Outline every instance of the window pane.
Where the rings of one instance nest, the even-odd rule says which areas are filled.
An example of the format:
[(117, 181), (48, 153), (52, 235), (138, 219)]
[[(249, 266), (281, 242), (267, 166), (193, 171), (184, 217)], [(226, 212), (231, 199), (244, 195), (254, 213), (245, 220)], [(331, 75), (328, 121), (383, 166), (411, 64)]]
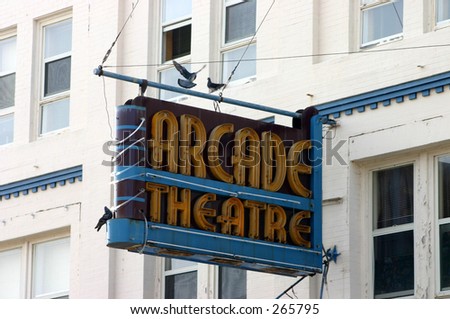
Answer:
[(163, 23), (175, 21), (181, 18), (187, 17), (191, 16), (192, 10), (192, 0), (164, 0), (163, 7)]
[(0, 75), (15, 72), (16, 66), (16, 37), (10, 37), (12, 38), (5, 39), (0, 41)]
[(247, 280), (246, 271), (241, 269), (228, 267), (219, 267), (219, 299), (244, 299), (248, 296), (246, 295), (247, 289), (246, 284)]
[(436, 21), (439, 22), (445, 21), (450, 19), (450, 0), (436, 0)]
[(0, 299), (11, 298), (20, 298), (20, 287), (21, 265), (21, 248), (7, 251), (0, 252)]
[(164, 62), (188, 55), (191, 53), (191, 24), (178, 28), (167, 31), (163, 33), (163, 60)]
[(197, 263), (185, 260), (173, 258), (166, 258), (165, 261), (165, 270), (172, 270), (189, 267), (195, 266), (198, 264)]
[(368, 43), (402, 33), (403, 27), (403, 0), (399, 0), (373, 7), (362, 11), (362, 43), (364, 44)]
[(46, 104), (42, 106), (41, 133), (42, 134), (46, 133), (63, 128), (69, 126), (69, 99), (64, 99), (58, 101)]
[(13, 106), (15, 105), (15, 73), (13, 73), (2, 77), (0, 77), (0, 109)]
[(450, 290), (450, 222), (449, 224), (441, 225), (440, 228), (440, 282), (441, 290)]
[(439, 190), (438, 188), (439, 196), (439, 218), (446, 218), (450, 217), (450, 156), (447, 156), (439, 158), (438, 168), (438, 172), (439, 178), (438, 176)]
[(226, 7), (226, 15), (225, 38), (225, 42), (227, 43), (242, 39), (248, 37), (252, 36), (255, 32), (256, 24), (256, 0), (250, 0)]
[(49, 62), (45, 64), (45, 75), (44, 92), (44, 96), (48, 96), (54, 94), (66, 91), (70, 89), (71, 63), (71, 57), (67, 57), (62, 59)]
[(373, 186), (374, 192), (374, 228), (377, 229), (413, 222), (413, 205), (414, 201), (413, 184), (413, 176), (414, 172), (413, 165), (398, 167), (374, 172)]
[(69, 238), (62, 239), (36, 244), (34, 246), (33, 273), (33, 277), (32, 281), (33, 287), (33, 297), (40, 297), (51, 296), (55, 294), (67, 294), (69, 290), (70, 252)]
[(53, 57), (57, 55), (67, 53), (71, 51), (72, 43), (72, 19), (68, 19), (61, 22), (46, 26), (44, 29), (45, 42), (44, 47), (44, 57), (45, 59)]
[(413, 294), (414, 284), (414, 246), (413, 231), (406, 231), (404, 232), (376, 237), (374, 239), (375, 270), (374, 291), (375, 297), (399, 297)]
[[(256, 75), (256, 45), (250, 45), (248, 49), (239, 66), (236, 70), (232, 78), (232, 81), (250, 77)], [(246, 47), (243, 47), (238, 49), (224, 53), (223, 56), (223, 80), (225, 83), (228, 79), (232, 71), (235, 67), (242, 55), (245, 51)]]
[(166, 276), (165, 281), (165, 299), (197, 299), (197, 271), (192, 272), (185, 273), (174, 275)]
[(11, 143), (13, 142), (14, 130), (14, 118), (13, 114), (8, 114), (8, 115), (0, 117), (0, 145)]

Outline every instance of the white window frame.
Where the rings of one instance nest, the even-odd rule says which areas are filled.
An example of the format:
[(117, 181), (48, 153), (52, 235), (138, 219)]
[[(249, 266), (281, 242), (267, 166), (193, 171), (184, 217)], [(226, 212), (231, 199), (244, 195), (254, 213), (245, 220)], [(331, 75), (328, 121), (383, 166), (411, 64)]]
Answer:
[(198, 264), (194, 262), (196, 264), (185, 267), (182, 267), (174, 269), (169, 270), (165, 270), (166, 264), (167, 259), (171, 259), (169, 258), (163, 258), (162, 267), (162, 280), (163, 284), (161, 285), (162, 287), (162, 298), (165, 298), (166, 284), (166, 277), (171, 276), (188, 273), (191, 272), (196, 272), (197, 280), (197, 297), (198, 299), (199, 291), (199, 269)]
[[(174, 59), (165, 60), (164, 33), (168, 31), (174, 30), (191, 24), (192, 29), (192, 10), (190, 15), (181, 16), (174, 20), (164, 21), (164, 0), (161, 0), (160, 11), (161, 31), (160, 34), (161, 39), (160, 40), (161, 45), (160, 46), (161, 50), (160, 51), (160, 58), (163, 63), (171, 62)], [(177, 59), (177, 62), (179, 62), (178, 59), (182, 60), (190, 59), (192, 47), (192, 40), (191, 43), (191, 48), (190, 53)]]
[[(44, 296), (36, 297), (33, 296), (33, 289), (32, 285), (33, 279), (33, 267), (34, 249), (34, 245), (59, 240), (69, 240), (69, 248), (70, 246), (70, 236), (65, 232), (58, 231), (52, 235), (46, 234), (48, 235), (31, 238), (27, 238), (19, 243), (16, 241), (10, 245), (0, 245), (0, 252), (4, 252), (20, 248), (21, 252), (20, 288), (20, 299), (39, 299), (70, 298), (70, 286), (68, 291), (61, 291), (50, 294)], [(69, 268), (70, 266), (70, 260), (69, 262)]]
[(450, 288), (443, 290), (441, 286), (441, 282), (440, 251), (440, 226), (443, 225), (450, 224), (450, 217), (444, 218), (439, 217), (439, 179), (439, 162), (440, 158), (446, 157), (450, 156), (450, 151), (442, 154), (435, 155), (432, 162), (433, 163), (434, 181), (435, 194), (434, 201), (434, 209), (431, 211), (435, 212), (436, 219), (435, 228), (435, 241), (436, 245), (435, 248), (436, 256), (435, 260), (436, 266), (436, 289), (438, 297), (450, 297)]
[[(438, 28), (450, 26), (450, 17), (447, 19), (438, 21), (438, 1), (441, 1), (439, 0), (435, 0), (434, 3), (434, 11), (433, 9), (434, 15), (433, 15), (435, 27)], [(444, 1), (449, 1), (449, 4), (448, 4), (450, 7), (450, 1), (448, 0), (441, 0)]]
[[(13, 123), (16, 123), (15, 122), (15, 107), (16, 101), (14, 98), (14, 105), (4, 108), (0, 108), (0, 117), (12, 116), (13, 118)], [(16, 40), (16, 56), (17, 54), (17, 36), (15, 28), (14, 30), (6, 32), (0, 34), (0, 42), (2, 41), (6, 41), (10, 39), (15, 38)], [(8, 72), (0, 73), (1, 77), (13, 74), (14, 72), (16, 75), (16, 81), (15, 85), (16, 87), (17, 79), (17, 62), (16, 60), (16, 65), (13, 72)], [(14, 130), (15, 125), (13, 124), (13, 134), (12, 141), (8, 143), (2, 144), (0, 144), (0, 148), (5, 147), (14, 143), (14, 139), (15, 134), (14, 133), (15, 128)]]
[[(415, 236), (415, 230), (416, 210), (413, 206), (413, 221), (407, 224), (395, 225), (378, 229), (375, 228), (375, 221), (374, 210), (375, 206), (374, 189), (374, 173), (379, 171), (413, 165), (413, 193), (417, 194), (416, 184), (417, 176), (417, 163), (415, 159), (411, 161), (405, 161), (374, 167), (368, 170), (368, 185), (369, 197), (368, 206), (369, 210), (368, 214), (369, 220), (370, 230), (372, 234), (371, 239), (369, 243), (371, 260), (371, 279), (372, 287), (371, 292), (372, 298), (375, 298), (375, 252), (374, 248), (375, 238), (381, 236), (394, 234), (409, 231), (413, 231), (413, 239)], [(410, 294), (406, 295), (402, 292), (396, 292), (377, 295), (376, 298), (413, 298), (415, 294), (416, 279), (417, 275), (414, 275), (414, 284)], [(414, 254), (413, 258), (414, 262), (414, 274), (416, 274), (416, 250), (414, 246)], [(416, 199), (414, 199), (414, 207), (416, 204)], [(413, 240), (413, 246), (414, 244), (414, 239)]]
[(0, 249), (0, 254), (2, 253), (6, 253), (11, 252), (15, 250), (19, 250), (20, 252), (20, 266), (19, 273), (20, 271), (19, 278), (19, 298), (23, 298), (25, 289), (23, 284), (24, 282), (22, 279), (25, 270), (24, 261), (23, 263), (24, 257), (24, 250), (22, 246), (12, 246), (5, 249)]
[[(253, 35), (237, 40), (227, 43), (226, 42), (226, 11), (227, 7), (235, 5), (244, 2), (244, 0), (223, 0), (222, 9), (222, 30), (220, 56), (222, 61), (225, 61), (225, 54), (238, 49), (244, 49), (248, 46), (256, 46), (257, 39), (254, 37), (251, 43), (249, 43), (253, 36)], [(255, 81), (257, 77), (256, 73), (250, 76), (235, 80), (231, 79), (229, 86), (240, 85), (249, 82)], [(224, 74), (224, 69), (223, 65), (220, 71), (222, 81), (226, 82), (231, 74)], [(255, 25), (256, 23), (257, 13), (257, 6), (255, 12)], [(256, 25), (255, 26), (256, 31)]]
[[(385, 44), (390, 42), (403, 39), (404, 27), (402, 27), (402, 32), (398, 33), (382, 38), (367, 42), (363, 42), (363, 12), (380, 6), (389, 5), (396, 0), (376, 0), (372, 3), (364, 5), (361, 0), (358, 0), (359, 2), (360, 11), (359, 16), (360, 22), (359, 31), (360, 29), (359, 43), (359, 47), (363, 49), (369, 47), (377, 45)], [(404, 16), (402, 19), (402, 25), (404, 22)], [(405, 4), (405, 1), (402, 3)]]
[[(58, 134), (69, 129), (70, 127), (71, 115), (70, 117), (71, 110), (70, 99), (71, 87), (66, 91), (56, 93), (45, 97), (45, 67), (46, 63), (68, 57), (72, 57), (73, 43), (73, 19), (71, 11), (39, 22), (38, 26), (40, 31), (39, 66), (40, 82), (38, 86), (39, 90), (38, 97), (39, 95), (39, 101), (37, 109), (37, 123), (38, 137), (44, 137)], [(72, 38), (71, 51), (66, 52), (46, 59), (44, 58), (45, 42), (45, 27), (62, 22), (67, 20), (72, 20)], [(64, 100), (68, 98), (69, 108), (68, 126), (46, 132), (42, 132), (43, 108), (47, 105)], [(73, 70), (73, 61), (71, 58), (71, 70)], [(71, 76), (72, 78), (72, 71)], [(72, 80), (71, 85), (72, 87)]]
[[(159, 44), (160, 42), (159, 60), (164, 62), (158, 67), (157, 72), (157, 78), (159, 83), (163, 83), (162, 80), (162, 73), (171, 69), (174, 69), (173, 62), (172, 64), (173, 59), (165, 61), (164, 34), (165, 32), (189, 25), (192, 25), (192, 10), (191, 14), (182, 16), (174, 20), (164, 21), (164, 0), (161, 0), (159, 9), (160, 15), (160, 30), (159, 34), (160, 38)], [(158, 90), (158, 97), (164, 100), (174, 102), (180, 102), (187, 99), (187, 96), (183, 94), (177, 94), (170, 98), (164, 98), (162, 93), (165, 91), (161, 90)], [(176, 59), (177, 63), (184, 64), (189, 63), (191, 58), (191, 52), (189, 54)], [(188, 69), (189, 71), (189, 66), (184, 65)], [(191, 49), (192, 51), (192, 41), (191, 43)], [(182, 77), (180, 74), (179, 76), (181, 79)]]

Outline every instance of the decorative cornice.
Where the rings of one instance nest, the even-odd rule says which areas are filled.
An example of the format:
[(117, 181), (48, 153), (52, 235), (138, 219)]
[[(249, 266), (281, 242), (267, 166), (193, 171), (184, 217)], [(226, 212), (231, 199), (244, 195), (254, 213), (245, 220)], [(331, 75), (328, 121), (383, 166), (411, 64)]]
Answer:
[(446, 86), (450, 85), (450, 72), (443, 73), (420, 79), (388, 87), (357, 95), (321, 104), (315, 106), (321, 114), (330, 116), (331, 115), (335, 118), (339, 118), (342, 114), (351, 115), (355, 112), (361, 113), (366, 111), (367, 109), (374, 110), (381, 106), (385, 107), (390, 106), (392, 102), (401, 103), (406, 99), (413, 100), (420, 94), (425, 97), (430, 96), (432, 89), (437, 93), (443, 93)]
[(0, 201), (4, 199), (8, 200), (12, 197), (18, 197), (21, 195), (28, 195), (30, 192), (35, 193), (42, 189), (44, 191), (48, 188), (55, 188), (58, 184), (63, 187), (67, 183), (73, 183), (77, 180), (82, 182), (82, 165), (73, 167), (38, 176), (29, 179), (18, 181), (0, 186)]

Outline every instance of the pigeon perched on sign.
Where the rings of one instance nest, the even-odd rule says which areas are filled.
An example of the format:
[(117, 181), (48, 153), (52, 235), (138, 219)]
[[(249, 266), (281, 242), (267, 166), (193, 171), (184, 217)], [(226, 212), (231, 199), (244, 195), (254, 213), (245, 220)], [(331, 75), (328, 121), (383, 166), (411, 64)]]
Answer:
[(113, 213), (109, 208), (105, 206), (104, 209), (105, 213), (103, 215), (99, 220), (96, 226), (95, 225), (95, 230), (96, 228), (98, 232), (105, 223), (106, 225), (107, 220), (112, 219), (113, 217)]
[(209, 92), (211, 93), (216, 91), (220, 89), (226, 85), (222, 83), (216, 83), (212, 82), (210, 78), (208, 77), (207, 87), (209, 88)]
[(178, 84), (182, 87), (189, 89), (195, 86), (196, 85), (194, 82), (196, 78), (198, 73), (203, 70), (206, 66), (207, 65), (203, 65), (198, 71), (194, 72), (190, 72), (184, 67), (174, 60), (173, 59), (173, 63), (175, 67), (179, 72), (186, 80), (180, 79), (178, 80)]

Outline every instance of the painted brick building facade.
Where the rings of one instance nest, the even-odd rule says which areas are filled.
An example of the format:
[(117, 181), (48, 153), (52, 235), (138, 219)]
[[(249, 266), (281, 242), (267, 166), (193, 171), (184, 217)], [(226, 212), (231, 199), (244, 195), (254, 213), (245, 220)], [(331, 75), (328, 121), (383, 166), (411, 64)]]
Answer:
[[(324, 128), (323, 197), (323, 243), (325, 248), (336, 246), (341, 255), (331, 264), (323, 294), (324, 298), (385, 298), (404, 297), (425, 298), (448, 297), (450, 286), (449, 242), (450, 226), (450, 86), (450, 0), (377, 1), (361, 0), (318, 1), (226, 0), (158, 1), (0, 1), (0, 298), (273, 298), (295, 282), (294, 278), (250, 272), (245, 273), (217, 267), (135, 254), (106, 248), (104, 227), (99, 233), (93, 229), (105, 206), (114, 206), (110, 141), (114, 132), (115, 107), (138, 95), (138, 87), (132, 84), (94, 76), (91, 70), (99, 65), (133, 8), (137, 6), (103, 67), (107, 70), (176, 86), (177, 75), (172, 63), (173, 58), (193, 71), (207, 65), (198, 75), (195, 90), (207, 92), (207, 77), (216, 82), (226, 82), (239, 59), (246, 53), (223, 94), (227, 97), (294, 111), (311, 106), (338, 124)], [(278, 124), (291, 126), (290, 118), (223, 104), (220, 108), (222, 112), (254, 119), (268, 119)], [(148, 88), (146, 95), (214, 111), (213, 102)], [(316, 275), (295, 286), (293, 293), (299, 298), (318, 298), (321, 286), (321, 275)]]

